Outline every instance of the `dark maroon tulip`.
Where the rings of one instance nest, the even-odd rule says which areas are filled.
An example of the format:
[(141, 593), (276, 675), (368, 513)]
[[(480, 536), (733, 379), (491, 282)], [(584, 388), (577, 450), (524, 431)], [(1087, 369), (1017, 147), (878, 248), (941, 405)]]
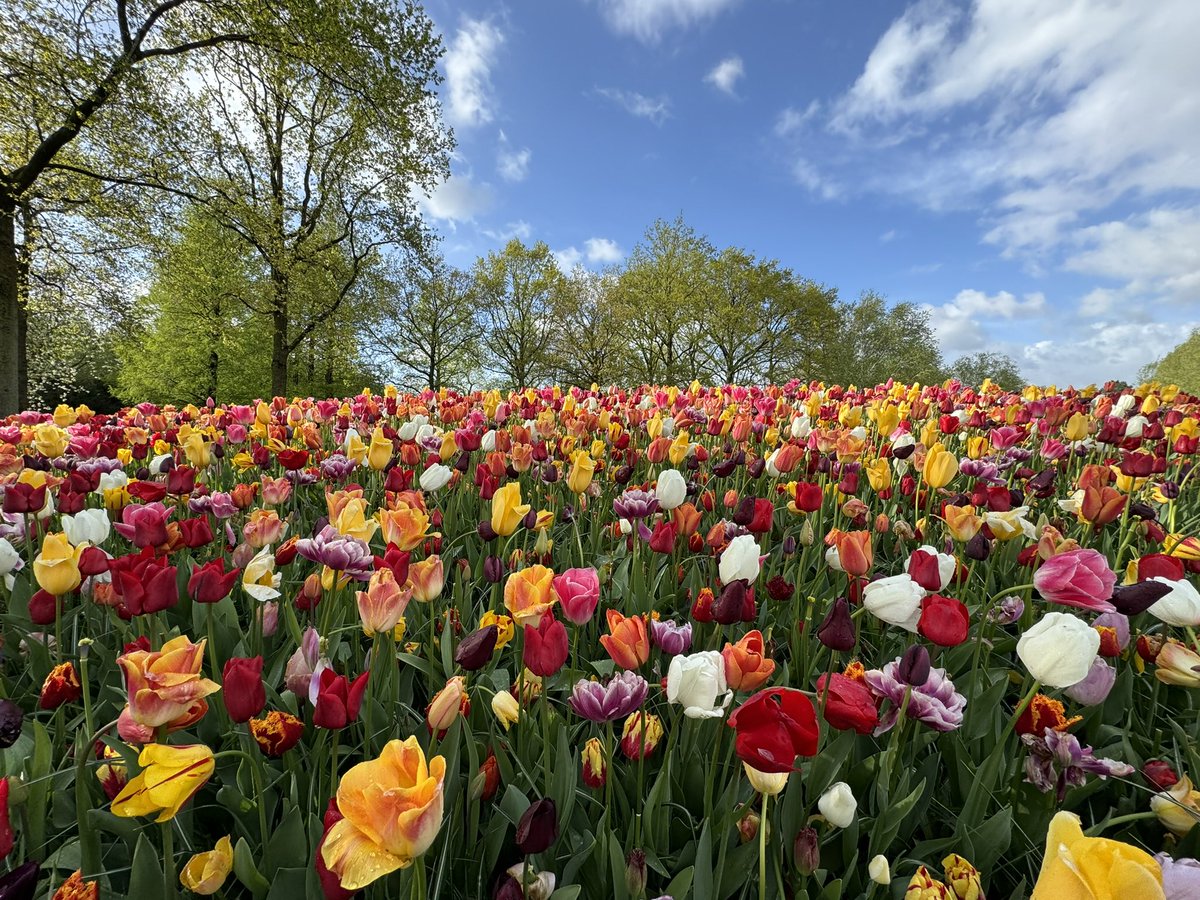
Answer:
[(498, 627), (493, 624), (477, 630), (466, 636), (459, 644), (455, 652), (455, 663), (466, 671), (476, 671), (486, 665), (492, 658), (498, 637)]
[(522, 854), (527, 856), (542, 852), (554, 844), (558, 837), (558, 827), (556, 806), (551, 798), (542, 798), (529, 806), (519, 820), (516, 831), (516, 843)]
[(850, 650), (855, 646), (856, 640), (855, 627), (850, 614), (848, 600), (844, 597), (837, 597), (817, 631), (817, 638), (825, 646), (833, 650), (845, 652)]
[(900, 681), (913, 687), (921, 687), (928, 681), (930, 673), (930, 660), (928, 651), (924, 646), (917, 644), (909, 647), (903, 656), (899, 665), (897, 674)]

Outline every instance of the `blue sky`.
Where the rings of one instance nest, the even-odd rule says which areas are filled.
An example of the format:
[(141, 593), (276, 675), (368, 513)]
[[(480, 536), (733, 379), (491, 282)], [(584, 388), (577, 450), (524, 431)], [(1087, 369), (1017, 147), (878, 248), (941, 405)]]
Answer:
[(547, 243), (564, 262), (597, 268), (622, 260), (655, 218), (682, 216), (718, 246), (739, 245), (853, 298), (864, 289), (929, 306), (947, 359), (986, 348), (1010, 353), (1031, 380), (1064, 384), (1133, 376), (1142, 364), (1165, 353), (1200, 323), (1200, 53), (1200, 3), (1195, 0), (1007, 0), (823, 3), (816, 0), (523, 0), (516, 2), (430, 0), (427, 9), (445, 36), (443, 110), (459, 141), (449, 180), (421, 205), (442, 236), (448, 261), (464, 267), (513, 236)]

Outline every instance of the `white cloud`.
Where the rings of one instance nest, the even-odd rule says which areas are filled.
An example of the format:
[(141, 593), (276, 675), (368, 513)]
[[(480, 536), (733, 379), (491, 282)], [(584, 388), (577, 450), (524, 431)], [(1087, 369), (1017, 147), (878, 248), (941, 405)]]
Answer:
[(668, 97), (664, 95), (656, 98), (650, 97), (634, 91), (627, 91), (615, 88), (601, 88), (596, 91), (603, 97), (617, 104), (636, 117), (648, 119), (658, 126), (670, 115), (669, 106), (670, 102)]
[(444, 59), (448, 97), (447, 116), (452, 125), (465, 128), (482, 125), (493, 121), (495, 113), (490, 73), (498, 51), (506, 39), (499, 28), (489, 20), (464, 17), (458, 30), (450, 41)]
[(705, 82), (711, 84), (724, 93), (731, 96), (736, 96), (735, 90), (737, 81), (745, 76), (744, 65), (740, 56), (735, 55), (721, 60), (704, 78)]
[(838, 196), (840, 189), (837, 183), (825, 177), (814, 164), (804, 157), (796, 157), (792, 165), (792, 176), (797, 183), (812, 193), (828, 200)]
[(1068, 270), (1125, 281), (1127, 293), (1153, 293), (1187, 302), (1200, 302), (1200, 209), (1156, 208), (1123, 220), (1106, 222), (1077, 230), (1072, 240), (1079, 249), (1066, 259), (1065, 265)]
[(504, 180), (511, 182), (521, 182), (527, 177), (532, 155), (531, 151), (527, 146), (518, 150), (513, 148), (503, 130), (499, 134), (499, 145), (497, 151), (497, 171)]
[(453, 174), (430, 194), (418, 198), (418, 206), (424, 216), (443, 223), (452, 231), (461, 223), (473, 222), (475, 218), (491, 209), (494, 201), (494, 192), (489, 184), (475, 181), (469, 171), (459, 174)]
[(1046, 312), (1045, 296), (1040, 293), (1027, 294), (1022, 300), (1006, 290), (992, 295), (973, 289), (966, 289), (959, 292), (950, 302), (936, 306), (926, 304), (925, 308), (930, 312), (932, 324), (944, 351), (950, 356), (985, 349), (988, 344), (986, 324), (992, 322), (1036, 319)]
[(594, 266), (601, 266), (616, 263), (624, 258), (625, 253), (616, 242), (609, 238), (593, 237), (584, 241), (582, 250), (574, 246), (553, 252), (561, 270), (568, 273), (578, 266), (587, 263)]
[(773, 130), (777, 136), (783, 137), (796, 131), (809, 121), (814, 118), (821, 108), (820, 101), (813, 99), (803, 111), (798, 110), (793, 107), (786, 107), (778, 116)]
[(514, 239), (518, 239), (524, 242), (529, 240), (533, 231), (532, 226), (524, 220), (516, 220), (508, 223), (501, 228), (493, 229), (482, 229), (481, 233), (494, 241), (505, 244)]
[(1027, 379), (1034, 383), (1082, 386), (1116, 377), (1134, 381), (1140, 367), (1165, 355), (1200, 323), (1194, 321), (1179, 323), (1154, 322), (1104, 321), (1087, 325), (1075, 322), (1067, 334), (1030, 343), (1012, 351)]
[(618, 262), (626, 256), (616, 242), (610, 239), (593, 237), (586, 240), (584, 244), (587, 259), (590, 263), (599, 264), (608, 264)]
[(898, 235), (897, 229), (889, 229), (881, 234), (878, 240), (882, 243), (888, 243), (894, 240)]
[(669, 28), (687, 28), (715, 17), (720, 13), (736, 5), (739, 0), (598, 0), (605, 19), (613, 30), (651, 44), (658, 42)]

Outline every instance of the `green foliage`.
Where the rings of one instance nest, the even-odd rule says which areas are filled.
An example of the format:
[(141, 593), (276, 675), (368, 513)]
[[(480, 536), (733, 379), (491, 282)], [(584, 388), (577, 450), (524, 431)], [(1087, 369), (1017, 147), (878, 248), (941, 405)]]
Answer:
[(839, 304), (837, 321), (831, 325), (831, 332), (837, 336), (828, 343), (831, 349), (820, 370), (825, 381), (838, 384), (875, 385), (894, 379), (899, 382), (928, 384), (942, 380), (942, 363), (939, 345), (929, 322), (929, 313), (914, 303), (904, 302), (889, 306), (881, 295), (867, 290), (856, 302)]
[(1200, 393), (1200, 329), (1196, 329), (1181, 343), (1160, 359), (1146, 368), (1142, 375), (1147, 380), (1156, 380), (1163, 383), (1173, 383), (1190, 393)]
[(972, 353), (958, 358), (949, 366), (948, 374), (968, 386), (979, 387), (986, 378), (1008, 390), (1017, 390), (1025, 386), (1026, 382), (1021, 373), (1018, 363), (1010, 356), (1004, 353), (987, 351)]

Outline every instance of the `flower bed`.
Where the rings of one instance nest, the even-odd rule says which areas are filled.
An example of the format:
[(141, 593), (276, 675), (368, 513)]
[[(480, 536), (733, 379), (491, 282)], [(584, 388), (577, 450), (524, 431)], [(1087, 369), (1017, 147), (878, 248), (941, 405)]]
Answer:
[(836, 388), (789, 386), (398, 394), (225, 406), (24, 413), (0, 425), (0, 595), (4, 601), (0, 715), (0, 897), (224, 897), (654, 898), (805, 897), (1180, 898), (1200, 896), (1197, 718), (1200, 518), (1193, 464), (1200, 433), (1200, 401), (1170, 389), (1003, 392), (991, 386)]

